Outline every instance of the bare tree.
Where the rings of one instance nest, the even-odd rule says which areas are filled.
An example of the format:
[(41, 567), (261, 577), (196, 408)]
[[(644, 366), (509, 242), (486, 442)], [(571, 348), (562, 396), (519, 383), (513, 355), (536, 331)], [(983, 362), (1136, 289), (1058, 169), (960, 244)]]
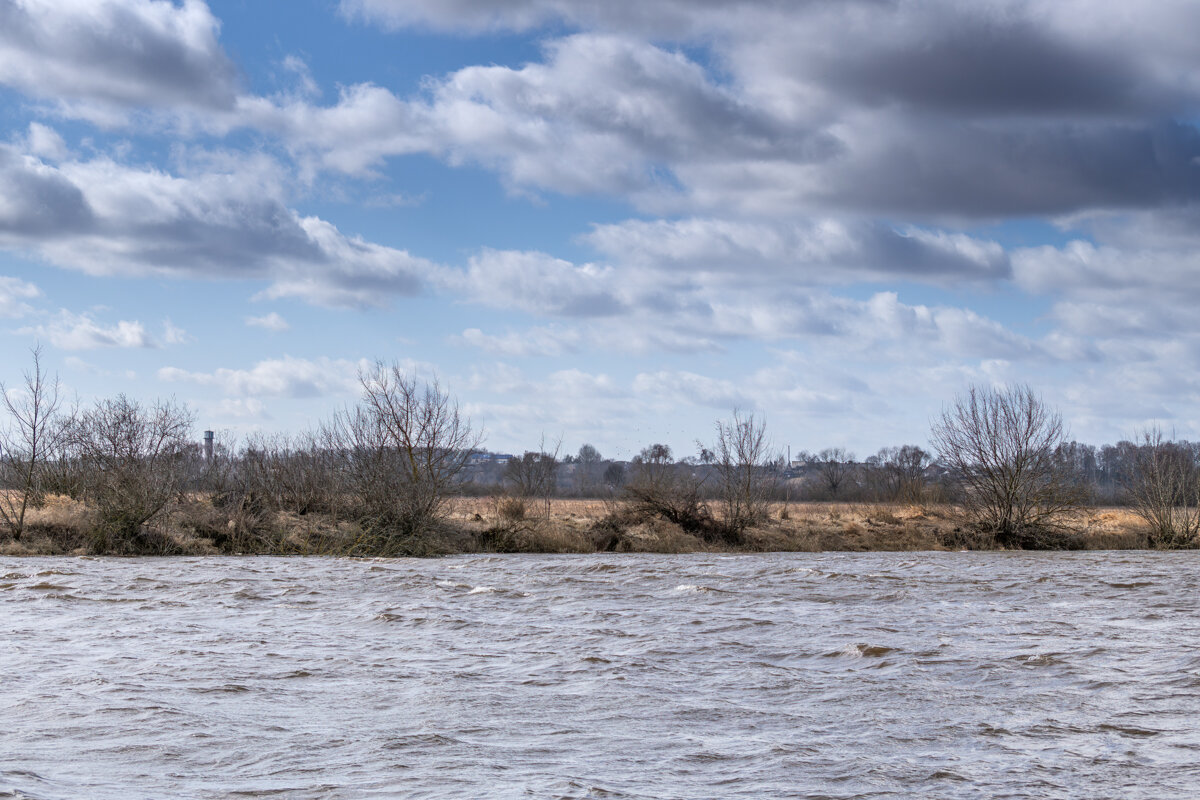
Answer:
[(368, 546), (381, 553), (409, 552), (417, 543), (414, 538), (429, 532), (443, 518), (453, 485), (482, 440), (454, 399), (435, 382), (424, 383), (406, 374), (398, 364), (377, 363), (373, 368), (360, 374), (362, 398), (358, 407), (337, 415), (328, 429), (330, 442), (345, 455), (346, 486), (360, 504), (360, 515), (370, 536)]
[(1043, 546), (1055, 541), (1048, 535), (1060, 529), (1056, 522), (1065, 513), (1077, 509), (1082, 495), (1054, 454), (1067, 437), (1061, 417), (1027, 386), (1002, 389), (971, 387), (966, 395), (957, 397), (933, 424), (931, 437), (941, 460), (961, 489), (964, 509), (982, 529), (994, 535), (1000, 544), (1008, 546)]
[(832, 498), (836, 498), (845, 480), (853, 474), (854, 468), (853, 460), (854, 456), (842, 447), (824, 449), (815, 456), (819, 473)]
[(736, 409), (731, 420), (717, 422), (717, 439), (713, 449), (713, 461), (719, 481), (719, 490), (725, 523), (733, 533), (738, 533), (767, 519), (771, 494), (776, 485), (778, 476), (766, 434), (765, 423), (751, 415), (743, 417)]
[(69, 448), (81, 474), (85, 497), (96, 505), (97, 513), (97, 550), (128, 545), (142, 535), (144, 526), (156, 521), (170, 504), (184, 493), (189, 475), (188, 451), (195, 447), (189, 437), (194, 417), (186, 407), (162, 400), (146, 407), (122, 394), (113, 399), (99, 401), (93, 408), (82, 413), (72, 430)]
[(626, 478), (626, 471), (625, 466), (621, 463), (613, 461), (608, 463), (603, 472), (603, 481), (610, 492), (619, 489), (624, 486)]
[(883, 448), (875, 455), (867, 459), (867, 465), (872, 481), (876, 486), (879, 496), (894, 502), (919, 503), (925, 494), (926, 472), (932, 462), (932, 456), (920, 447), (912, 445)]
[(1127, 488), (1135, 510), (1151, 527), (1150, 541), (1153, 546), (1161, 548), (1194, 547), (1200, 539), (1200, 471), (1190, 448), (1166, 439), (1158, 428), (1143, 431), (1135, 457), (1132, 473), (1127, 482)]
[(7, 416), (7, 424), (0, 428), (0, 519), (15, 541), (24, 533), (27, 510), (42, 505), (44, 497), (43, 471), (48, 455), (57, 445), (57, 433), (63, 429), (55, 421), (60, 405), (60, 384), (56, 374), (52, 379), (44, 372), (41, 362), (42, 347), (38, 345), (32, 349), (32, 368), (24, 373), (23, 389), (11, 391), (0, 381), (0, 401)]
[(544, 436), (537, 452), (527, 451), (520, 457), (511, 459), (505, 467), (504, 476), (505, 482), (512, 486), (516, 496), (522, 499), (538, 498), (542, 503), (545, 517), (549, 518), (551, 501), (557, 486), (558, 453), (561, 447), (561, 439), (556, 443), (552, 452), (547, 451)]
[(576, 457), (576, 478), (575, 485), (580, 495), (589, 496), (594, 492), (603, 459), (600, 453), (593, 445), (585, 443), (580, 448)]
[(630, 473), (622, 489), (628, 509), (634, 516), (663, 518), (692, 533), (706, 533), (711, 531), (711, 514), (701, 494), (704, 479), (691, 466), (675, 464), (670, 447), (664, 444), (654, 444), (644, 449), (632, 460)]

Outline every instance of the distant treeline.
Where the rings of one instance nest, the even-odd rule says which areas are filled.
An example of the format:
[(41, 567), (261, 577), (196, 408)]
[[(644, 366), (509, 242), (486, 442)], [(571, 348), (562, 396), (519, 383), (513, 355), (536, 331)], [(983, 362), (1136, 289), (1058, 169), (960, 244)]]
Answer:
[[(790, 465), (782, 455), (771, 459), (767, 465), (779, 478), (771, 497), (776, 500), (866, 502), (946, 502), (955, 498), (956, 478), (932, 453), (916, 444), (884, 448), (863, 459), (841, 447), (812, 452), (794, 453)], [(711, 452), (697, 447), (697, 453), (677, 457), (667, 445), (653, 443), (630, 460), (607, 459), (591, 444), (584, 444), (576, 454), (560, 455), (542, 450), (525, 451), (520, 455), (482, 450), (470, 460), (462, 478), (460, 492), (470, 495), (488, 495), (498, 492), (529, 488), (529, 475), (541, 470), (553, 473), (547, 476), (554, 497), (605, 497), (620, 490), (635, 463), (665, 454), (680, 469), (705, 478), (705, 495), (714, 495), (718, 485)], [(1064, 474), (1083, 491), (1083, 504), (1094, 506), (1129, 506), (1137, 501), (1130, 488), (1147, 445), (1126, 440), (1098, 446), (1072, 441), (1055, 448), (1054, 456)], [(1200, 444), (1181, 440), (1171, 443), (1200, 464)]]

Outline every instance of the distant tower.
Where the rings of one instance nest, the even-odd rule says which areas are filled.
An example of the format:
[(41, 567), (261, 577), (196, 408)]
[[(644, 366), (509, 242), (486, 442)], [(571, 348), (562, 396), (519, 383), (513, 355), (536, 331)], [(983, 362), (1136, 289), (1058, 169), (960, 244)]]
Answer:
[(214, 432), (210, 430), (206, 430), (204, 433), (204, 452), (205, 460), (211, 462), (214, 455)]

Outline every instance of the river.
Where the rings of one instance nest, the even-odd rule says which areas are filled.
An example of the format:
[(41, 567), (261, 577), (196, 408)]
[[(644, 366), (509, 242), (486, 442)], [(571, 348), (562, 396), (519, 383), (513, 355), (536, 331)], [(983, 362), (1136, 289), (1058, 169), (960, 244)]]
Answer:
[(1200, 793), (1200, 553), (911, 553), (720, 555), (468, 556), (431, 560), (364, 560), (266, 557), (142, 559), (0, 558), (0, 797), (7, 798), (641, 798), (1186, 798)]

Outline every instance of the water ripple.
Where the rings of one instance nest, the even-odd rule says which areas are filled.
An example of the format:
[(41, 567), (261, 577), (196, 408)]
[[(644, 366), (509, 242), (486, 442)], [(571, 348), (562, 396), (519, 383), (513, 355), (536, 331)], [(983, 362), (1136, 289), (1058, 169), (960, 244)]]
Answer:
[(758, 798), (1191, 797), (1200, 793), (1200, 691), (1200, 554), (1107, 553), (826, 553), (751, 555), (466, 556), (449, 559), (0, 559), (0, 714), (0, 798), (354, 798), (365, 797)]

